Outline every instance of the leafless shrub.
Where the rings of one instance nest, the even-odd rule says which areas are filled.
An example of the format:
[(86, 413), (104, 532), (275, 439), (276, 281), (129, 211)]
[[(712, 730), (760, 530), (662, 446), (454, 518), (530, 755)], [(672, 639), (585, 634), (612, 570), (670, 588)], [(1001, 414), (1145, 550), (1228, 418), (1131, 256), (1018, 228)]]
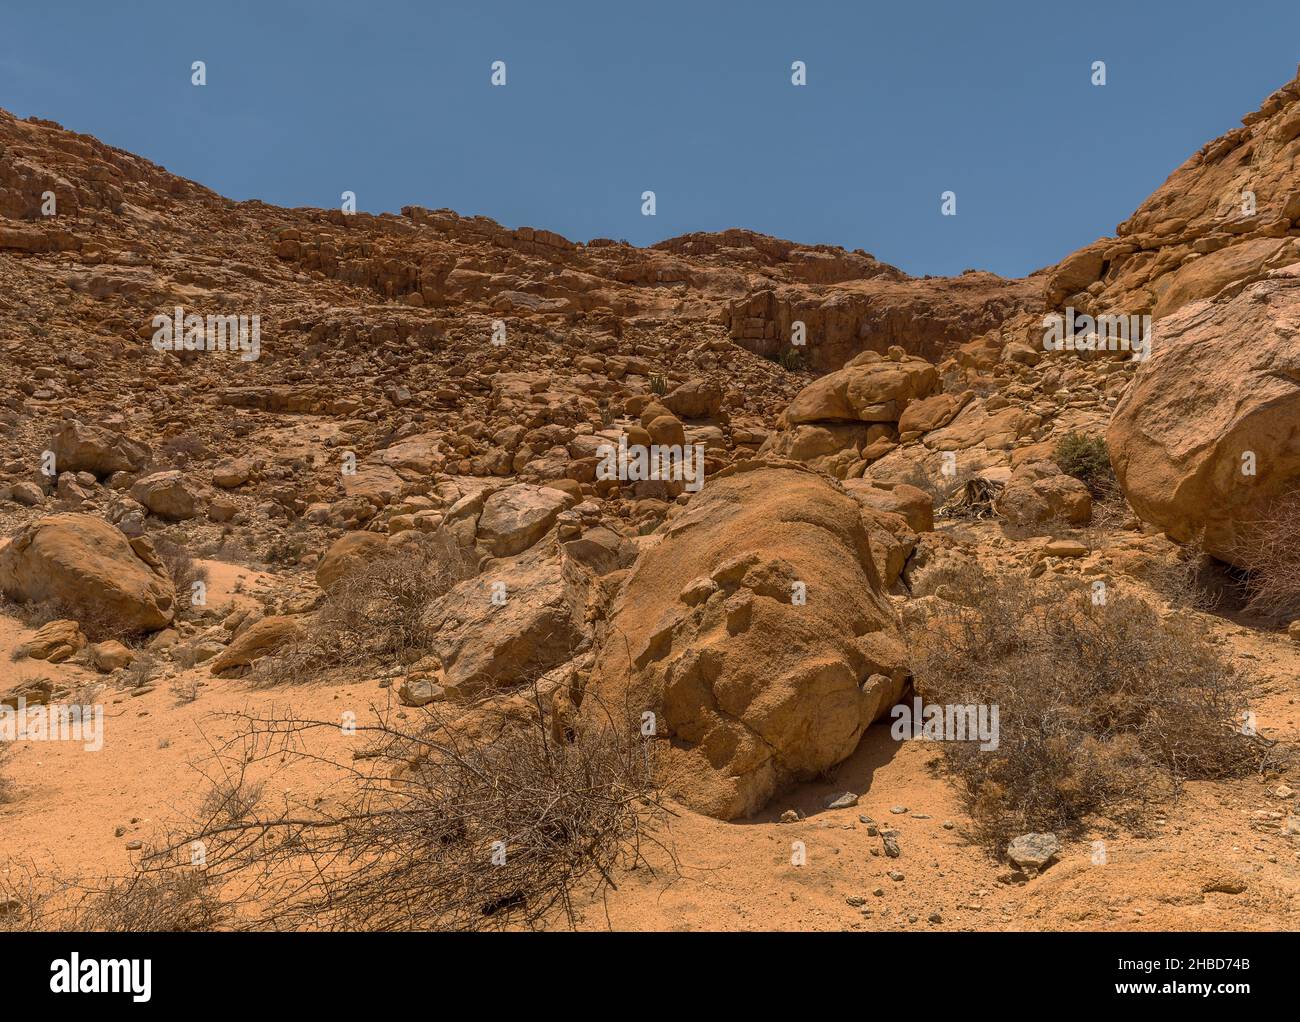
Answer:
[(17, 797), (17, 790), (12, 778), (5, 776), (4, 770), (11, 751), (7, 745), (0, 745), (0, 805), (15, 801)]
[(163, 562), (172, 580), (176, 594), (178, 609), (187, 610), (191, 607), (190, 599), (193, 585), (196, 581), (207, 581), (209, 574), (207, 567), (202, 565), (196, 565), (185, 546), (164, 537), (154, 537), (154, 547), (159, 557)]
[(1242, 733), (1246, 682), (1212, 646), (1196, 637), (1169, 633), (1152, 607), (1135, 596), (1111, 590), (1104, 603), (1094, 603), (1089, 585), (1056, 580), (1033, 582), (1021, 576), (991, 574), (975, 567), (947, 580), (942, 599), (918, 606), (907, 622), (916, 687), (928, 704), (998, 706), (1000, 731), (998, 748), (986, 751), (973, 742), (943, 742), (944, 761), (960, 783), (979, 840), (998, 850), (1015, 834), (1037, 829), (1077, 834), (1087, 817), (1099, 813), (1129, 823), (1147, 801), (1171, 796), (1183, 779), (1235, 776), (1260, 765), (1266, 753), (1262, 739)]
[(202, 932), (221, 928), (228, 914), (202, 870), (178, 867), (164, 871), (138, 869), (124, 877), (88, 882), (78, 878), (48, 877), (27, 869), (0, 877), (0, 932)]
[(197, 679), (177, 677), (169, 687), (169, 691), (176, 699), (178, 704), (187, 704), (195, 702), (199, 698), (201, 685)]
[[(640, 842), (656, 841), (646, 826), (662, 812), (652, 780), (653, 758), (637, 732), (606, 719), (563, 733), (534, 686), (527, 711), (497, 712), (485, 705), (453, 711), (435, 704), (411, 726), (384, 712), (371, 725), (357, 725), (356, 741), (363, 744), (349, 763), (322, 762), (304, 750), (308, 734), (321, 728), (337, 733), (338, 721), (243, 718), (246, 726), (236, 741), (238, 762), (218, 784), (195, 827), (159, 854), (166, 860), (201, 842), (208, 877), (239, 903), (258, 906), (259, 916), (247, 926), (339, 930), (469, 930), (550, 925), (560, 917), (574, 923), (573, 893), (592, 884), (597, 892), (614, 884), (617, 869), (646, 864)], [(270, 809), (234, 793), (246, 789), (249, 772), (261, 764), (306, 760), (349, 775), (334, 789), (344, 793), (327, 803), (295, 801)]]
[(1211, 560), (1204, 552), (1202, 543), (1199, 537), (1183, 545), (1172, 558), (1160, 561), (1146, 573), (1145, 579), (1153, 589), (1172, 609), (1213, 610), (1220, 602), (1219, 596), (1208, 582)]
[(123, 683), (126, 688), (139, 688), (151, 683), (161, 671), (161, 663), (157, 655), (151, 652), (141, 652), (124, 670)]
[(429, 604), (447, 592), (457, 582), (472, 575), (474, 571), (452, 539), (438, 532), (377, 556), (330, 587), (322, 606), (309, 625), (306, 637), (296, 648), (277, 658), (269, 658), (256, 672), (260, 679), (275, 682), (334, 667), (362, 664), (383, 658), (409, 664), (427, 651), (429, 636), (423, 618)]
[(1300, 617), (1300, 487), (1288, 490), (1274, 499), (1260, 517), (1242, 525), (1239, 562), (1248, 572), (1246, 583), (1249, 610), (1274, 620), (1289, 621)]

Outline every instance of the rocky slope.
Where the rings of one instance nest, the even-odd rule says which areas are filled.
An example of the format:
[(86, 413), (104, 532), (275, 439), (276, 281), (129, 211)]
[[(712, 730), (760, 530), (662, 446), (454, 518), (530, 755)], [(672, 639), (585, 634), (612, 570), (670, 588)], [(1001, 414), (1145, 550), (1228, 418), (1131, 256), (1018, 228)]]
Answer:
[[(1226, 562), (1259, 508), (1300, 479), (1294, 279), (1300, 268), (1300, 79), (1183, 166), (1110, 237), (1023, 281), (970, 271), (958, 278), (912, 278), (862, 252), (794, 244), (740, 230), (684, 236), (644, 249), (412, 207), (382, 216), (232, 202), (94, 139), (0, 113), (0, 408), (5, 447), (0, 480), (0, 589), (16, 616), (47, 603), (45, 622), (7, 618), (15, 692), (45, 699), (90, 685), (144, 699), (160, 681), (205, 687), (222, 705), (266, 698), (241, 678), (301, 647), (333, 592), (372, 565), (415, 559), (433, 541), (459, 566), (423, 612), (430, 639), (419, 655), (324, 674), (328, 689), (359, 710), (377, 686), (409, 709), (487, 699), (507, 715), (533, 712), (520, 687), (527, 681), (565, 735), (613, 707), (655, 718), (663, 779), (697, 835), (720, 834), (718, 820), (758, 818), (774, 842), (779, 812), (797, 820), (835, 801), (821, 786), (837, 769), (882, 806), (891, 777), (958, 818), (951, 792), (875, 724), (909, 687), (908, 622), (976, 568), (1160, 594), (1191, 538)], [(1254, 814), (1255, 843), (1232, 868), (1255, 874), (1252, 926), (1294, 921), (1295, 792), (1264, 803), (1241, 781), (1197, 789), (1199, 804)], [(1071, 869), (1063, 916), (1034, 878), (1006, 878), (940, 833), (920, 840), (962, 878), (933, 888), (965, 909), (996, 888), (1001, 925), (1010, 925), (1010, 891), (1037, 926), (1135, 923), (1087, 914), (1092, 882)], [(1214, 633), (1254, 677), (1262, 734), (1295, 742), (1295, 682), (1259, 673), (1261, 653), (1295, 659), (1281, 637), (1168, 605), (1168, 627)], [(1070, 309), (1080, 316), (1152, 316), (1151, 354), (1044, 349), (1045, 318)], [(153, 341), (178, 306), (183, 315), (259, 317), (256, 350), (161, 350)], [(1056, 463), (1062, 439), (1106, 436), (1123, 495), (1099, 495)], [(608, 471), (613, 450), (699, 450), (670, 478)], [(1174, 885), (1183, 906), (1224, 890), (1205, 850), (1226, 833), (1198, 824), (1198, 863)], [(29, 847), (57, 804), (33, 794), (0, 818)], [(1179, 849), (1177, 826), (1131, 867), (1134, 886)], [(178, 547), (203, 560), (212, 586), (173, 570)], [(1245, 450), (1260, 467), (1247, 484), (1235, 473)], [(705, 925), (763, 925), (708, 914)], [(80, 768), (63, 756), (64, 786)]]

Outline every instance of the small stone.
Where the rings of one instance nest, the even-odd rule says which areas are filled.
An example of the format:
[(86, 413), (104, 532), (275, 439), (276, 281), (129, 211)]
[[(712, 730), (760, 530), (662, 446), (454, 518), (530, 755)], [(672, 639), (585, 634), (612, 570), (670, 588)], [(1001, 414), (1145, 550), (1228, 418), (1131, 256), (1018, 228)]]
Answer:
[(894, 806), (889, 809), (891, 814), (900, 815), (906, 814), (908, 812), (908, 808), (904, 806)]
[(1020, 868), (1036, 871), (1041, 870), (1058, 854), (1060, 847), (1057, 837), (1050, 833), (1030, 833), (1015, 837), (1007, 846), (1007, 857)]
[(861, 907), (866, 904), (866, 900), (860, 896), (854, 895), (846, 897), (846, 903), (852, 907)]
[(797, 811), (791, 809), (782, 813), (779, 819), (779, 823), (783, 824), (787, 824), (799, 822), (800, 817)]
[(955, 824), (952, 820), (944, 821), (942, 825), (945, 830), (952, 830), (955, 828)]
[(880, 887), (876, 887), (872, 892), (873, 895), (877, 897), (883, 897), (885, 893), (884, 889)]
[(883, 848), (886, 856), (892, 858), (898, 858), (901, 854), (901, 850), (898, 844), (896, 835), (893, 831), (882, 833)]
[(838, 809), (854, 807), (857, 804), (859, 796), (851, 792), (845, 792), (838, 795), (832, 796), (828, 798), (825, 804), (827, 809)]
[(127, 850), (140, 850), (143, 846), (143, 842), (138, 839), (133, 839), (135, 840), (128, 841), (125, 846)]
[(928, 917), (928, 921), (937, 924), (942, 922), (942, 916), (938, 911), (931, 913)]
[(902, 882), (905, 878), (902, 872), (895, 870), (890, 870), (887, 875), (893, 881), (898, 882)]

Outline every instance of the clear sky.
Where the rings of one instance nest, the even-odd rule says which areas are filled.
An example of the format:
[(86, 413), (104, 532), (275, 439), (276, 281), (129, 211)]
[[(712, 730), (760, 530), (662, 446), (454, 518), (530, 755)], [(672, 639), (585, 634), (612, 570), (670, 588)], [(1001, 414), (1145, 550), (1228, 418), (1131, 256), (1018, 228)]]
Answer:
[[(799, 241), (861, 248), (914, 274), (953, 274), (975, 266), (1014, 276), (1039, 268), (1113, 229), (1184, 159), (1293, 77), (1300, 54), (1300, 1), (1092, 0), (959, 0), (940, 2), (853, 0), (655, 0), (425, 0), (159, 0), (0, 0), (0, 105), (21, 116), (42, 116), (146, 157), (229, 196), (289, 206), (338, 206), (341, 191), (355, 191), (359, 209), (377, 213), (415, 204), (555, 230), (576, 241), (608, 236), (643, 245), (689, 231), (743, 227)], [(941, 192), (957, 195), (957, 217), (940, 216)], [(790, 84), (794, 60), (807, 63), (807, 86)], [(640, 213), (644, 190), (656, 191), (657, 216)], [(207, 85), (190, 84), (194, 60), (206, 61)], [(1107, 85), (1090, 84), (1094, 60), (1106, 61)], [(506, 86), (489, 82), (494, 60), (506, 61)]]

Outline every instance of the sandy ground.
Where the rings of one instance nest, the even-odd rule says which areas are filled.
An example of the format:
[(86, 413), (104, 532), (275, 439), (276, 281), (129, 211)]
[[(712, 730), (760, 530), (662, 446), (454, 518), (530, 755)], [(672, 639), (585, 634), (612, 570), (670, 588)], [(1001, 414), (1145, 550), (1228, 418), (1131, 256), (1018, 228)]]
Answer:
[[(652, 865), (617, 877), (618, 888), (600, 897), (578, 896), (579, 928), (642, 930), (896, 930), (1111, 929), (1300, 930), (1300, 838), (1282, 836), (1278, 823), (1288, 806), (1259, 778), (1189, 785), (1180, 800), (1150, 817), (1146, 835), (1096, 832), (1066, 847), (1055, 865), (1029, 882), (1003, 882), (1009, 871), (963, 835), (967, 824), (956, 790), (940, 773), (937, 748), (926, 742), (895, 742), (886, 723), (871, 728), (857, 751), (831, 778), (790, 791), (749, 822), (721, 823), (681, 809), (656, 836), (676, 850), (677, 869), (655, 848), (648, 852)], [(0, 807), (0, 870), (24, 863), (64, 875), (98, 876), (125, 871), (136, 854), (127, 844), (155, 840), (169, 825), (191, 817), (218, 770), (213, 751), (239, 732), (237, 713), (339, 720), (350, 710), (363, 722), (391, 696), (376, 679), (343, 686), (307, 683), (263, 689), (244, 681), (212, 679), (203, 665), (178, 676), (203, 680), (197, 700), (181, 702), (166, 679), (142, 696), (105, 688), (105, 742), (97, 753), (70, 742), (18, 742), (5, 766), (19, 797)], [(1206, 619), (1252, 670), (1258, 686), (1252, 705), (1261, 733), (1290, 742), (1300, 738), (1300, 648), (1284, 639)], [(40, 674), (96, 686), (103, 678), (81, 667), (9, 659), (9, 652), (32, 633), (10, 618), (0, 617), (0, 689)], [(279, 765), (267, 778), (267, 796), (315, 797), (339, 779), (316, 764)], [(220, 603), (269, 580), (247, 570), (211, 563), (210, 597)], [(359, 739), (338, 729), (313, 733), (311, 749), (347, 763)], [(886, 858), (880, 838), (870, 836), (863, 815), (896, 833), (902, 856)], [(847, 790), (861, 795), (855, 808), (825, 810), (827, 797)], [(1093, 864), (1094, 840), (1105, 841), (1106, 863)], [(791, 808), (805, 817), (795, 824), (777, 822)], [(792, 864), (801, 842), (804, 864)], [(1243, 888), (1234, 894), (1204, 887)]]

